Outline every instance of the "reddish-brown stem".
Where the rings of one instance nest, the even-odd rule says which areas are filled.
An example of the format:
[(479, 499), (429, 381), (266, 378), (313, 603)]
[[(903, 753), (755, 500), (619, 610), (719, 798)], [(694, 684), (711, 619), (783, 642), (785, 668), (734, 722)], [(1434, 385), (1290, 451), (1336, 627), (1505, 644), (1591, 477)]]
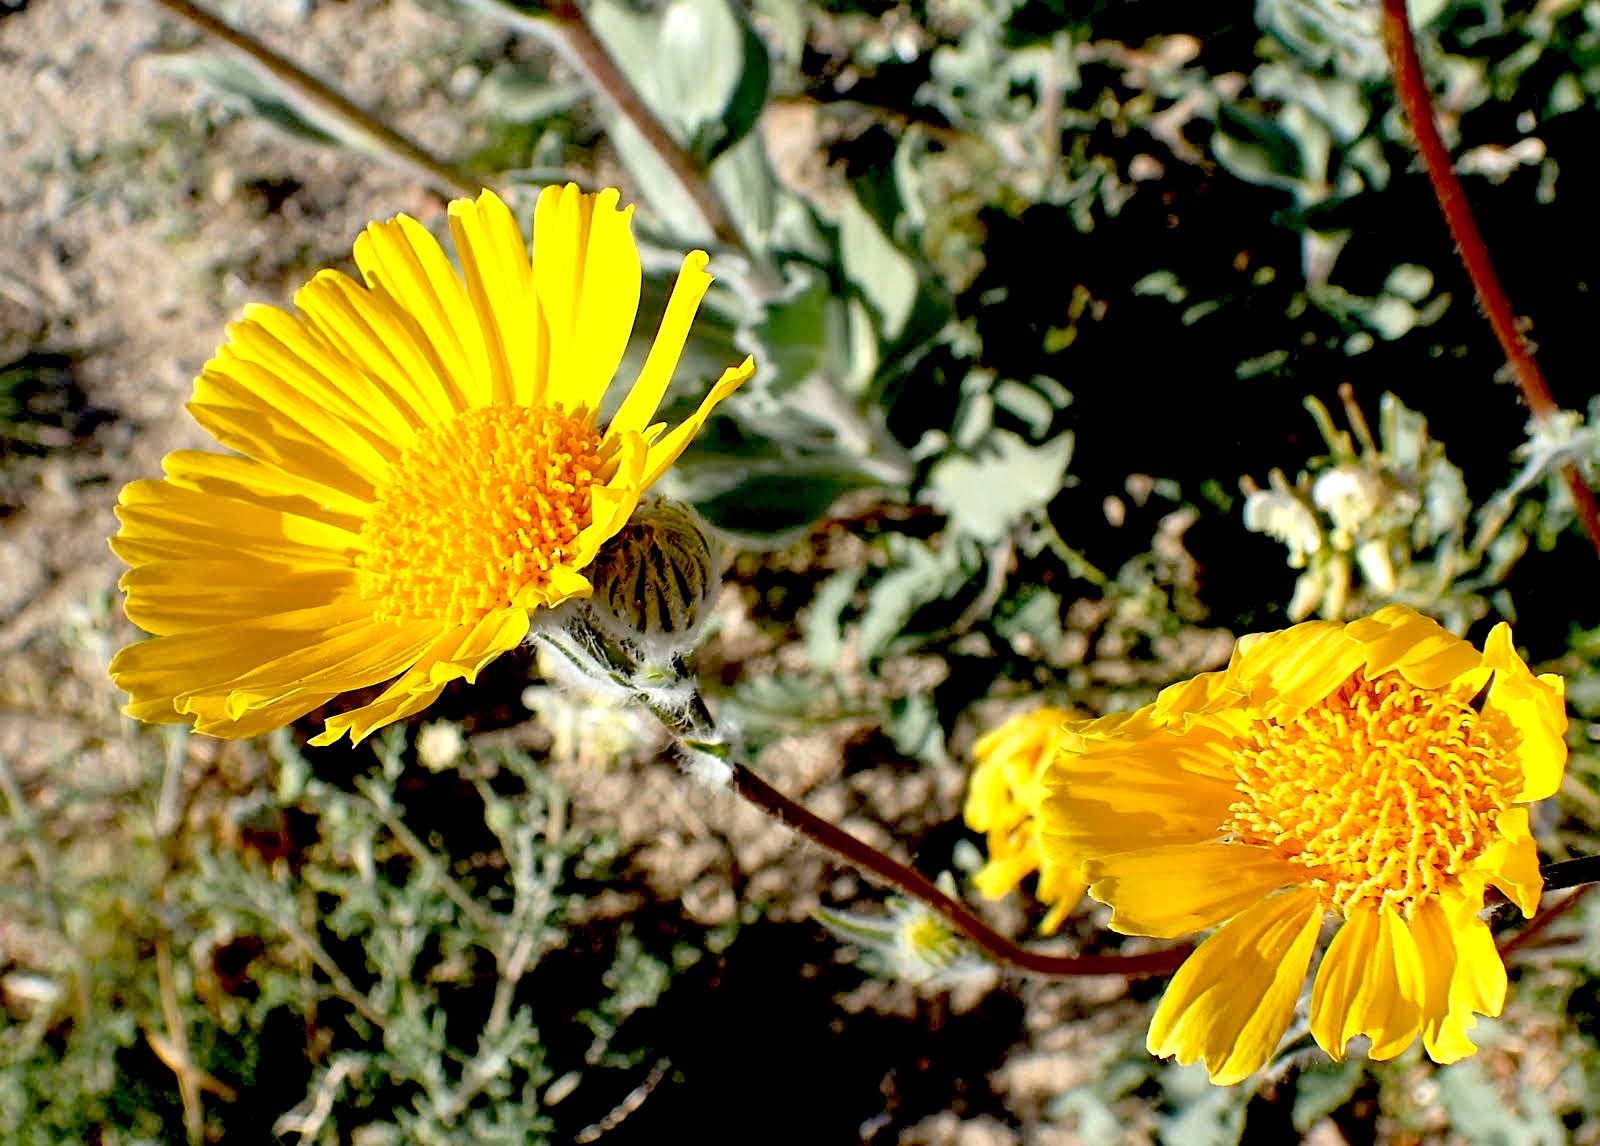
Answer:
[(1586, 884), (1579, 887), (1570, 895), (1555, 903), (1540, 909), (1525, 926), (1498, 947), (1502, 958), (1508, 958), (1512, 953), (1528, 944), (1558, 919), (1575, 909), (1594, 888), (1596, 884)]
[(1139, 955), (1096, 955), (1066, 956), (1048, 955), (1018, 946), (992, 930), (971, 910), (942, 891), (926, 876), (878, 851), (779, 792), (742, 764), (733, 763), (732, 787), (742, 797), (815, 844), (933, 909), (969, 940), (996, 961), (1036, 974), (1048, 976), (1120, 975), (1129, 977), (1172, 973), (1193, 949), (1187, 944)]
[[(1509, 300), (1502, 288), (1451, 159), (1438, 130), (1407, 11), (1407, 0), (1383, 0), (1385, 41), (1397, 93), (1415, 138), (1418, 154), (1481, 307), (1513, 371), (1523, 399), (1533, 416), (1542, 423), (1559, 411), (1540, 368), (1520, 332)], [(1600, 519), (1592, 492), (1573, 463), (1566, 463), (1561, 469), (1585, 533), (1596, 552), (1600, 556)]]

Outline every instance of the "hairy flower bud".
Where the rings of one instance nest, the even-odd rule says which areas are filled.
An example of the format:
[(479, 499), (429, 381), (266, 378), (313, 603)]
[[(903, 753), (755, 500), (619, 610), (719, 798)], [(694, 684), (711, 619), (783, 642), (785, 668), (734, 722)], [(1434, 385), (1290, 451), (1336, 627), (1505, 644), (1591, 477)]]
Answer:
[(691, 650), (710, 612), (720, 586), (718, 548), (692, 508), (662, 497), (642, 502), (626, 526), (602, 547), (589, 573), (595, 591), (587, 604), (595, 622), (614, 639), (638, 647), (648, 660), (669, 659)]

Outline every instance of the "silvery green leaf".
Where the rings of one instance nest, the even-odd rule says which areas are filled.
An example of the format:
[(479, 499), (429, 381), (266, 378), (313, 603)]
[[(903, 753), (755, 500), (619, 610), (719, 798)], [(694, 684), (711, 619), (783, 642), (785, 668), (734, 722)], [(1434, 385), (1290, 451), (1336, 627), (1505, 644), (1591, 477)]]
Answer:
[(1294, 1128), (1302, 1134), (1308, 1133), (1312, 1126), (1347, 1102), (1366, 1076), (1365, 1066), (1359, 1059), (1353, 1058), (1340, 1063), (1319, 1063), (1315, 1066), (1302, 1070), (1296, 1079), (1292, 1117)]
[(873, 660), (886, 650), (893, 639), (900, 634), (915, 612), (923, 606), (944, 596), (953, 574), (960, 574), (952, 560), (919, 543), (908, 543), (893, 553), (899, 564), (871, 588), (868, 605), (861, 618), (857, 636), (860, 655), (866, 661)]
[(952, 526), (973, 537), (991, 543), (1003, 539), (1027, 514), (1043, 510), (1059, 491), (1075, 444), (1071, 433), (1063, 433), (1036, 448), (1009, 431), (995, 430), (977, 455), (953, 455), (940, 461), (930, 474), (929, 489), (935, 501), (950, 515)]
[(1371, 113), (1370, 105), (1356, 82), (1311, 74), (1299, 62), (1264, 64), (1251, 75), (1252, 90), (1259, 97), (1305, 108), (1326, 126), (1340, 144), (1349, 144), (1359, 137), (1367, 127)]
[(1507, 1102), (1476, 1061), (1469, 1059), (1438, 1071), (1439, 1100), (1448, 1114), (1455, 1131), (1475, 1146), (1556, 1146), (1571, 1140), (1568, 1132), (1539, 1091), (1529, 1085), (1521, 1087), (1515, 1104)]
[(712, 241), (712, 235), (706, 222), (683, 191), (677, 178), (626, 117), (613, 114), (608, 125), (610, 140), (650, 210), (670, 234), (682, 244), (706, 245)]
[(588, 0), (587, 13), (590, 25), (608, 52), (642, 99), (653, 109), (661, 109), (665, 101), (657, 66), (657, 44), (659, 33), (659, 19), (643, 16), (621, 0)]
[(938, 711), (930, 695), (923, 691), (894, 699), (891, 703), (883, 727), (897, 751), (908, 757), (933, 763), (941, 763), (948, 759), (943, 728), (940, 723)]
[(796, 266), (789, 269), (790, 282), (782, 295), (767, 305), (763, 319), (749, 331), (761, 349), (762, 387), (774, 393), (784, 393), (825, 367), (828, 343), (832, 334), (829, 312), (839, 305), (821, 272), (813, 268)]
[(773, 176), (759, 138), (747, 135), (742, 141), (717, 157), (710, 167), (711, 181), (738, 225), (739, 232), (759, 251), (772, 246), (772, 235), (778, 219), (780, 190)]
[(220, 53), (205, 47), (154, 57), (151, 65), (158, 70), (210, 89), (225, 105), (262, 120), (292, 136), (320, 145), (342, 145), (369, 152), (375, 150), (365, 135), (346, 122), (309, 103), (244, 56)]
[(822, 583), (802, 617), (801, 624), (810, 663), (818, 669), (827, 670), (834, 667), (844, 646), (843, 613), (849, 605), (862, 578), (865, 569), (842, 569), (832, 574)]
[(854, 195), (846, 195), (829, 205), (832, 221), (839, 229), (838, 241), (844, 274), (860, 291), (877, 315), (883, 337), (891, 341), (899, 336), (911, 314), (917, 296), (918, 276), (911, 260), (892, 243), (879, 224)]
[(776, 543), (824, 516), (833, 503), (844, 494), (876, 484), (873, 479), (861, 473), (823, 463), (786, 464), (781, 472), (755, 473), (715, 496), (693, 502), (695, 509), (713, 525), (734, 534), (753, 545)]
[(655, 86), (660, 98), (653, 108), (676, 127), (676, 134), (704, 158), (710, 149), (700, 144), (710, 128), (719, 137), (724, 114), (746, 68), (744, 28), (724, 0), (669, 0), (661, 12), (655, 38)]
[(999, 381), (994, 390), (994, 398), (997, 405), (1025, 423), (1030, 434), (1035, 440), (1043, 438), (1047, 434), (1055, 416), (1056, 408), (1049, 397), (1033, 387), (1011, 379)]

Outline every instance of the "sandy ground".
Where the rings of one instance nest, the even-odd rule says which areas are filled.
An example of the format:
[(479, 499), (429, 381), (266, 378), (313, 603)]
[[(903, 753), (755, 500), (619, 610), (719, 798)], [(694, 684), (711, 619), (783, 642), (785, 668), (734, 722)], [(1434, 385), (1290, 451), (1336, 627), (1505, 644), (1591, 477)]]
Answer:
[[(103, 673), (105, 646), (129, 635), (107, 604), (119, 569), (106, 547), (117, 489), (129, 478), (158, 475), (160, 457), (171, 448), (205, 446), (206, 438), (181, 409), (197, 370), (221, 340), (225, 323), (248, 301), (286, 302), (295, 285), (319, 265), (348, 265), (350, 241), (368, 218), (401, 210), (426, 213), (436, 203), (406, 174), (372, 160), (309, 145), (245, 119), (163, 67), (165, 56), (203, 41), (154, 4), (58, 0), (0, 18), (0, 362), (43, 350), (71, 355), (73, 382), (105, 421), (67, 449), (17, 468), (19, 509), (0, 521), (0, 749), (28, 765), (45, 749), (64, 752), (114, 730), (116, 697)], [(249, 5), (252, 30), (434, 146), (449, 147), (453, 122), (426, 68), (409, 55), (421, 45), (448, 51), (455, 39), (443, 16), (409, 5), (310, 6), (279, 2)]]

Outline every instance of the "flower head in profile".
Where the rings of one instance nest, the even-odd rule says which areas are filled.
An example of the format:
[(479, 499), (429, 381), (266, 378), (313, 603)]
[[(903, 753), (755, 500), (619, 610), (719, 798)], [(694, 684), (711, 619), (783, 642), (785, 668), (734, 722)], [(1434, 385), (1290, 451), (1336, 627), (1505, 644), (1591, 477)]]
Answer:
[(1102, 722), (1074, 719), (1071, 713), (1058, 708), (1046, 707), (1015, 715), (979, 739), (974, 748), (975, 767), (969, 780), (964, 816), (967, 827), (984, 833), (988, 860), (974, 876), (974, 885), (983, 897), (997, 901), (1011, 892), (1028, 876), (1037, 872), (1036, 897), (1050, 908), (1040, 925), (1041, 934), (1052, 935), (1082, 898), (1085, 887), (1076, 862), (1060, 863), (1044, 852), (1039, 835), (1039, 808), (1047, 793), (1043, 778), (1046, 766), (1066, 747), (1078, 745)]
[(671, 430), (654, 419), (710, 279), (703, 251), (685, 257), (658, 333), (635, 382), (605, 424), (599, 411), (632, 333), (642, 283), (630, 212), (610, 189), (593, 196), (570, 186), (546, 189), (537, 200), (532, 254), (510, 210), (492, 193), (450, 203), (448, 216), (460, 271), (424, 227), (406, 216), (370, 225), (354, 245), (361, 283), (337, 271), (322, 271), (295, 295), (296, 313), (251, 306), (198, 378), (189, 411), (232, 455), (178, 450), (164, 460), (165, 478), (132, 482), (121, 493), (113, 550), (131, 567), (122, 579), (128, 617), (154, 636), (118, 653), (110, 674), (132, 698), (126, 712), (147, 722), (192, 722), (200, 732), (235, 739), (277, 728), (346, 693), (388, 682), (375, 698), (329, 718), (315, 743), (361, 737), (429, 706), (451, 679), (468, 679), (526, 637), (534, 614), (592, 592), (586, 569), (719, 403), (754, 372), (750, 360), (723, 373), (694, 414)]
[(1059, 860), (1083, 859), (1091, 896), (1113, 907), (1112, 928), (1127, 934), (1174, 937), (1216, 927), (1170, 982), (1147, 1035), (1151, 1053), (1204, 1064), (1214, 1083), (1236, 1083), (1266, 1064), (1290, 1024), (1325, 920), (1338, 924), (1316, 973), (1310, 999), (1309, 1033), (1336, 1060), (1355, 1036), (1367, 1037), (1372, 1059), (1391, 1059), (1420, 1036), (1434, 1061), (1450, 1063), (1477, 1049), (1467, 1036), (1478, 1014), (1499, 1014), (1507, 975), (1481, 910), (1488, 885), (1531, 915), (1541, 896), (1539, 861), (1525, 806), (1556, 792), (1566, 761), (1562, 680), (1532, 674), (1513, 648), (1508, 626), (1496, 626), (1481, 652), (1410, 609), (1392, 605), (1350, 625), (1320, 620), (1240, 640), (1227, 668), (1172, 687), (1110, 734), (1059, 756), (1046, 778), (1052, 790), (1042, 809), (1046, 849)]

